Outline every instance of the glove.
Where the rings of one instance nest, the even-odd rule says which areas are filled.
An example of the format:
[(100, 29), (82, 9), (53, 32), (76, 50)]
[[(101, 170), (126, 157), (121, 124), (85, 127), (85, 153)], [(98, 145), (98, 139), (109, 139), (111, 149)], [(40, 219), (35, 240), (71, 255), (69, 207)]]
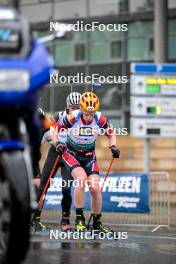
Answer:
[(119, 158), (120, 156), (120, 150), (114, 145), (113, 145), (108, 148), (111, 150), (113, 158)]
[(66, 148), (66, 144), (59, 141), (55, 143), (56, 151), (61, 154), (65, 149)]

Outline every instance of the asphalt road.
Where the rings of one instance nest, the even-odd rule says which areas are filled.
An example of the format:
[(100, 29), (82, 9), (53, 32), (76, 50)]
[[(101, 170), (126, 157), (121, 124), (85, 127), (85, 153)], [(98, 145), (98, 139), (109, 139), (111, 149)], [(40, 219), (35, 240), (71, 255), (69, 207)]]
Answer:
[[(23, 264), (83, 264), (81, 263), (90, 264), (108, 264), (106, 263), (119, 264), (152, 264), (156, 263), (163, 264), (176, 264), (176, 231), (158, 230), (156, 232), (146, 231), (133, 231), (122, 230), (119, 232), (127, 232), (127, 240), (122, 235), (122, 233), (118, 233), (117, 240), (107, 239), (98, 240), (88, 239), (77, 239), (60, 237), (60, 231), (58, 231), (57, 236), (50, 237), (49, 234), (36, 234), (31, 236), (31, 246), (26, 259)], [(56, 231), (55, 227), (52, 228)]]

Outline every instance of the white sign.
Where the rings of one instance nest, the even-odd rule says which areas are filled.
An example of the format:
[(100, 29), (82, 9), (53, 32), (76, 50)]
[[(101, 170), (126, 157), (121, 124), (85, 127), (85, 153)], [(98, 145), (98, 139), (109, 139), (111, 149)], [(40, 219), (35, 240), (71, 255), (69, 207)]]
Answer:
[(173, 118), (168, 119), (160, 118), (131, 118), (131, 135), (137, 137), (146, 137), (150, 138), (159, 137), (165, 137), (176, 138), (176, 119), (171, 119)]
[(131, 75), (131, 94), (136, 95), (172, 95), (176, 96), (176, 76), (170, 75), (165, 76), (161, 75), (162, 76), (156, 75)]
[(163, 116), (175, 116), (176, 118), (176, 98), (160, 97), (136, 97), (132, 96), (131, 99), (131, 115), (134, 116), (158, 116), (156, 117)]

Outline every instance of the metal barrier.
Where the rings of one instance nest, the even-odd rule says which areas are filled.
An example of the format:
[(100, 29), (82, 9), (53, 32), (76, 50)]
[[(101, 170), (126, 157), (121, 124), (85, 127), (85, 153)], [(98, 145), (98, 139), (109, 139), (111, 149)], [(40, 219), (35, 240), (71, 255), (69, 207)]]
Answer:
[[(149, 175), (150, 208), (150, 212), (145, 214), (143, 213), (135, 213), (103, 212), (103, 221), (106, 225), (117, 226), (130, 226), (153, 227), (153, 232), (157, 230), (157, 229), (161, 227), (165, 227), (170, 228), (170, 201), (169, 178), (169, 174), (166, 172), (150, 172)], [(52, 222), (53, 218), (57, 219), (57, 222), (61, 222), (60, 221), (61, 212), (51, 210), (43, 212), (44, 218)], [(85, 212), (86, 219), (88, 219), (90, 215), (90, 212)], [(72, 214), (72, 222), (74, 222), (74, 214)]]
[(149, 175), (149, 179), (150, 189), (149, 187), (150, 195), (150, 211), (148, 214), (126, 213), (103, 213), (103, 217), (106, 224), (111, 225), (137, 226), (151, 226), (156, 227), (152, 230), (155, 231), (161, 227), (165, 227), (169, 228), (170, 226), (170, 203), (169, 180), (169, 174), (165, 172), (151, 172)]

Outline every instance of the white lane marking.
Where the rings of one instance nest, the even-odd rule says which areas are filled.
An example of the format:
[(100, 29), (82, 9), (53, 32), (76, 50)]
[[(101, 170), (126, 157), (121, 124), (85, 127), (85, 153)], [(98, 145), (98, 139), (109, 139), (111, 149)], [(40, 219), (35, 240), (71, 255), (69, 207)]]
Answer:
[(160, 225), (158, 226), (151, 231), (151, 232), (155, 232), (156, 231), (162, 226)]
[(136, 235), (129, 235), (129, 237), (143, 238), (149, 238), (162, 239), (169, 239), (176, 240), (176, 237), (169, 237), (155, 236), (150, 236)]

